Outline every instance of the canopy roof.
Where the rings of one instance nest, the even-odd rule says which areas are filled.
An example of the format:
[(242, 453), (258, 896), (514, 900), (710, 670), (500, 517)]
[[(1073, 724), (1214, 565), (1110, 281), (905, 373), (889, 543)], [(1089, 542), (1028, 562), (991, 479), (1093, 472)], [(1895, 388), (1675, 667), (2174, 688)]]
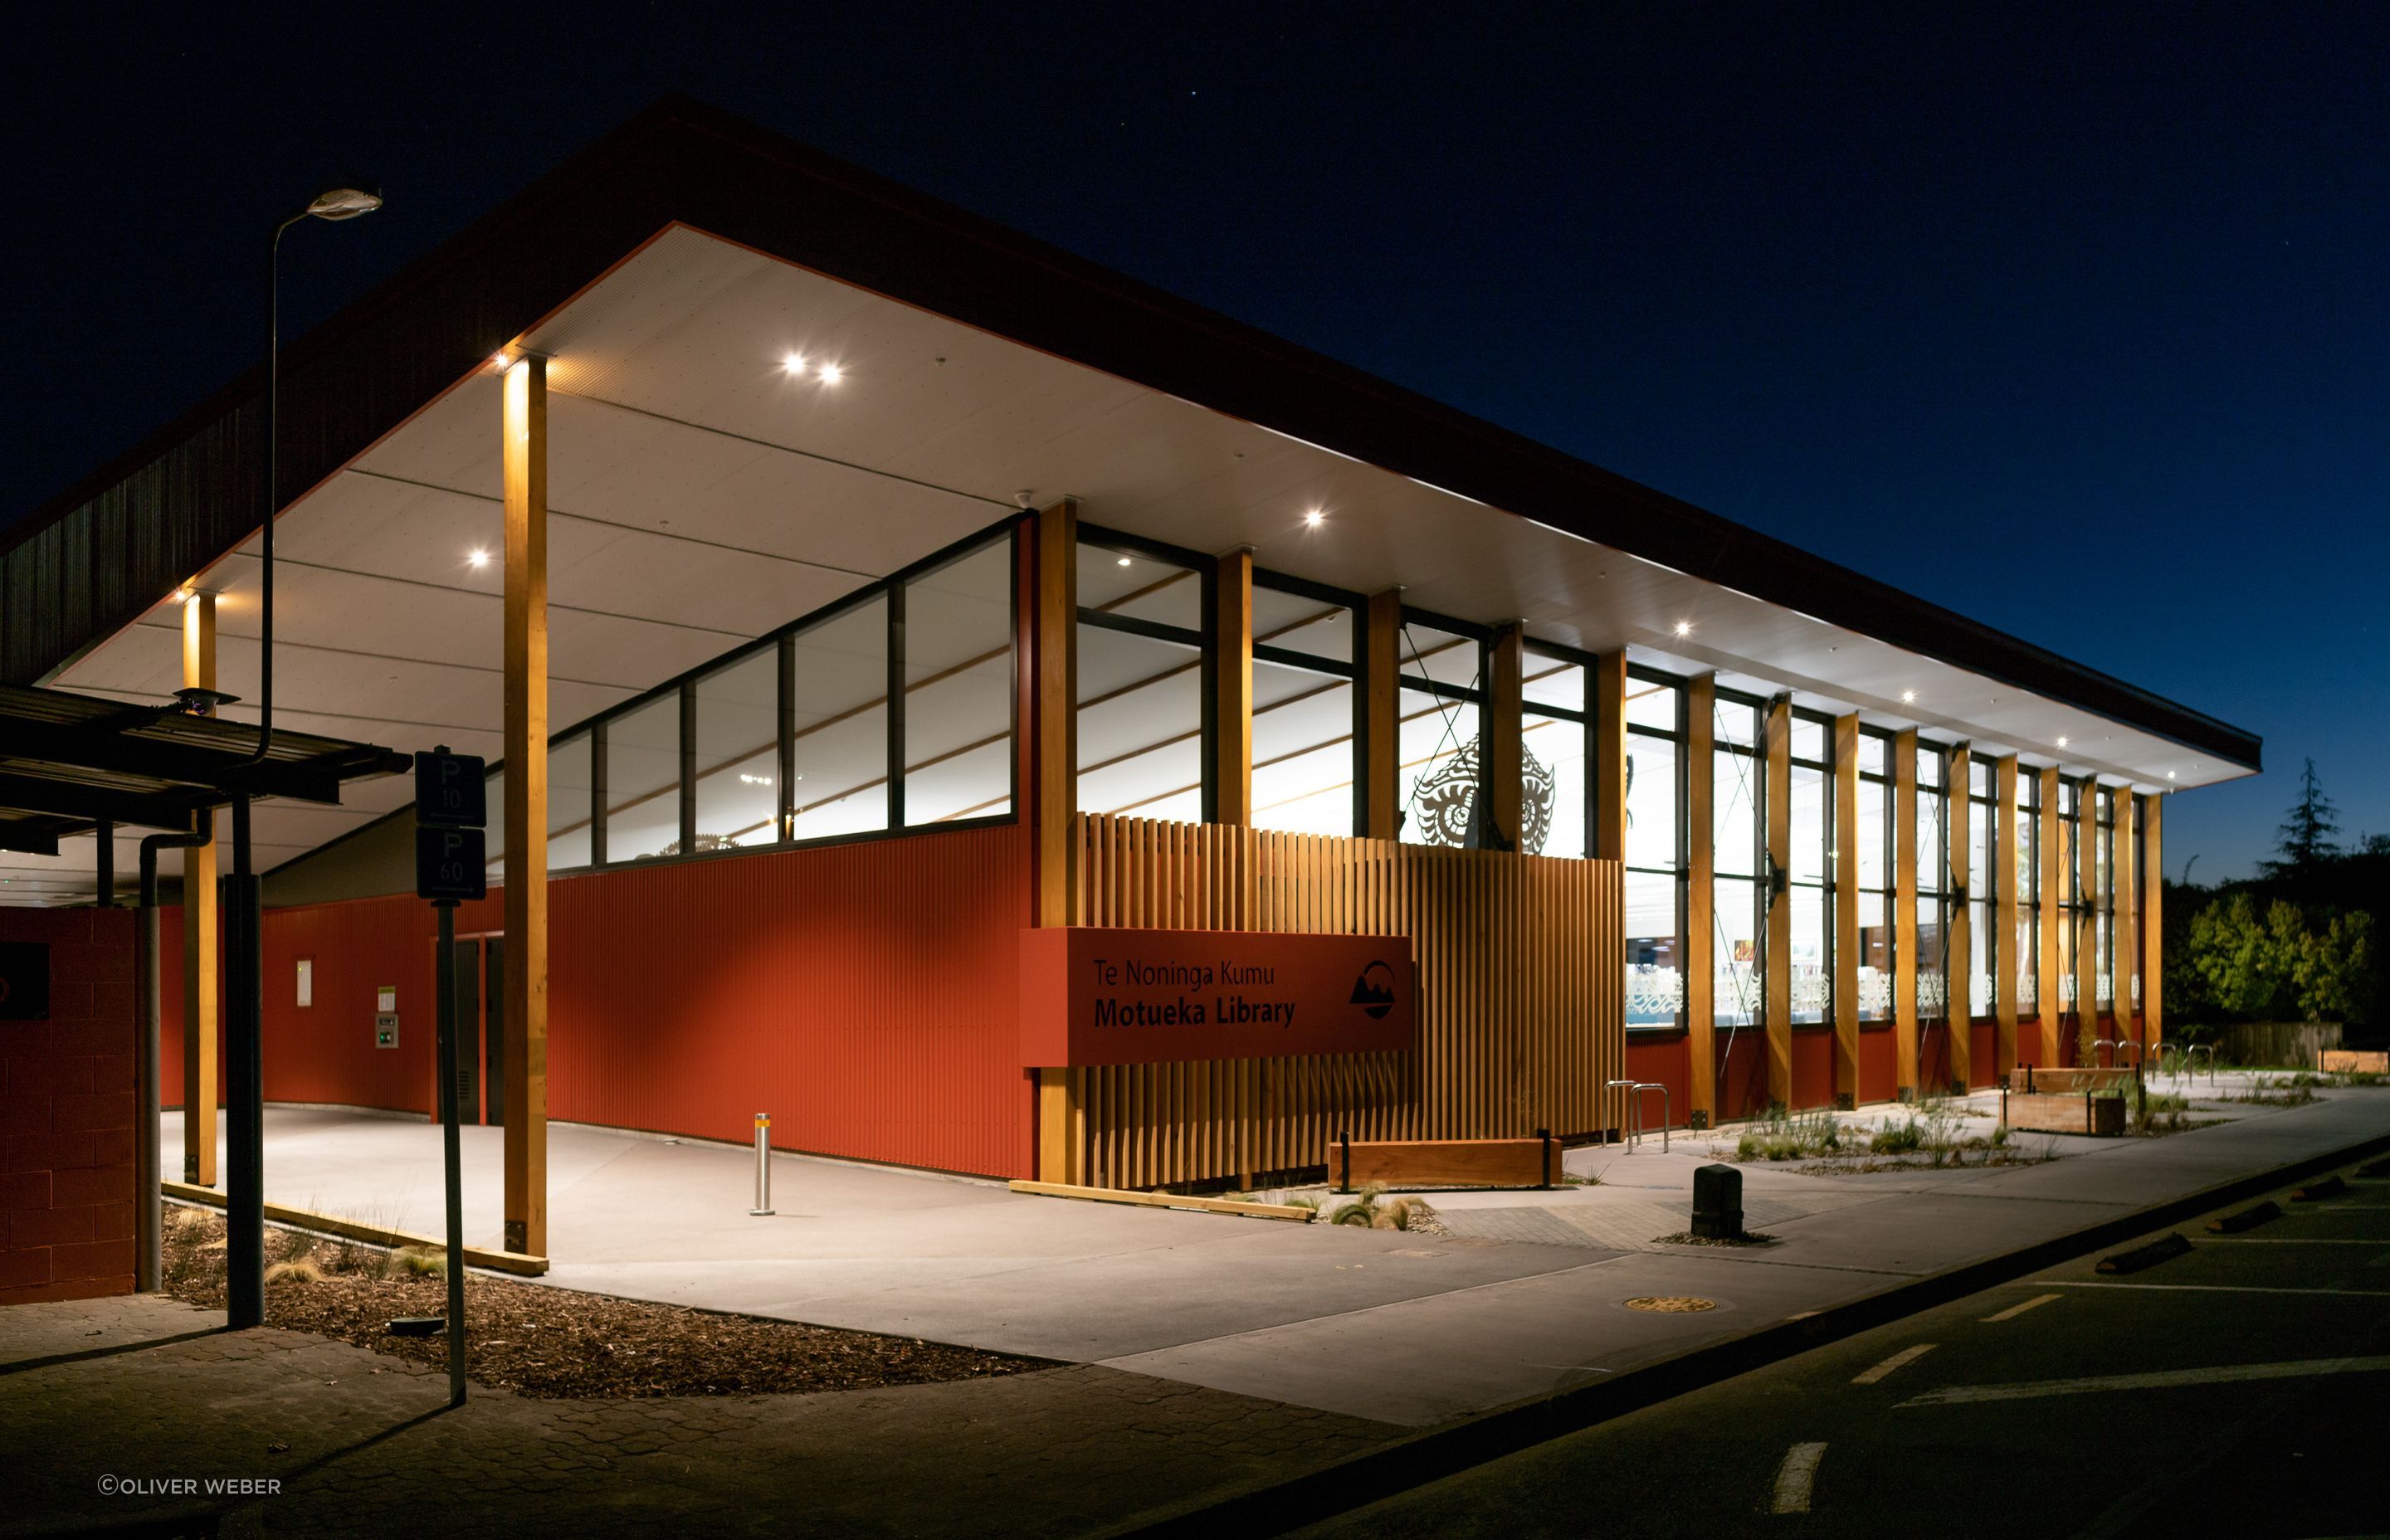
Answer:
[[(504, 348), (551, 359), (551, 720), (563, 728), (1009, 515), (1020, 501), (1077, 495), (1090, 522), (1208, 553), (1252, 545), (1261, 567), (1363, 593), (1402, 584), (1408, 603), (1482, 623), (1524, 620), (1531, 636), (1796, 692), (1796, 700), (2153, 791), (2229, 778), (2259, 767), (2255, 736), (1754, 532), (701, 107), (669, 99), (582, 154), (286, 352), (277, 615), (277, 714), (308, 730), (497, 753), (499, 565), (470, 558), (499, 548), (498, 385), (486, 362)], [(224, 687), (253, 695), (260, 404), (252, 376), (20, 522), (0, 559), (0, 678), (154, 702), (182, 682), (171, 593), (188, 582), (216, 591)], [(351, 810), (285, 809), (259, 826), (264, 865), (311, 850), (403, 798), (368, 789)], [(835, 387), (783, 371), (788, 353), (842, 366)]]

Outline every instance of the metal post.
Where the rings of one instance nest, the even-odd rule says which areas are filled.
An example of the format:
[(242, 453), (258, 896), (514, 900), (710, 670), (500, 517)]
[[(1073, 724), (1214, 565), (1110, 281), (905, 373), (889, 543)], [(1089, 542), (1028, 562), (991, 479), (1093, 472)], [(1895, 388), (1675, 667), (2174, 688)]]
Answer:
[(1669, 1091), (1664, 1083), (1637, 1083), (1633, 1088), (1638, 1102), (1637, 1120), (1638, 1134), (1641, 1126), (1640, 1112), (1640, 1095), (1651, 1090), (1659, 1090), (1663, 1097), (1664, 1107), (1663, 1128), (1664, 1154), (1669, 1149), (1669, 1124), (1672, 1121)]
[(755, 1205), (750, 1211), (751, 1216), (769, 1216), (774, 1213), (770, 1193), (769, 1138), (770, 1116), (766, 1111), (754, 1114), (754, 1144), (756, 1162)]
[(251, 799), (243, 794), (233, 801), (234, 871), (225, 905), (226, 1083), (225, 1086), (227, 1272), (227, 1324), (233, 1330), (263, 1325), (262, 984), (259, 885), (251, 855)]
[[(138, 956), (141, 1033), (136, 1053), (135, 1195), (135, 1289), (144, 1293), (157, 1290), (161, 1280), (162, 1210), (161, 1181), (161, 1046), (162, 1009), (161, 962), (161, 918), (158, 907), (158, 857), (162, 848), (190, 849), (201, 844), (205, 839), (197, 827), (188, 833), (147, 835), (140, 842), (137, 893), (141, 924)], [(196, 823), (212, 828), (213, 814), (198, 814)]]
[(436, 1052), (443, 1138), (445, 1215), (449, 1406), (461, 1406), (466, 1399), (464, 1290), (456, 1027), (456, 1020), (455, 900), (434, 900), (438, 927), (436, 970)]
[(1630, 1079), (1614, 1079), (1605, 1083), (1605, 1089), (1613, 1093), (1625, 1092), (1618, 1099), (1624, 1103), (1620, 1121), (1622, 1140), (1627, 1144), (1630, 1153), (1639, 1145), (1639, 1112), (1633, 1088), (1638, 1084)]

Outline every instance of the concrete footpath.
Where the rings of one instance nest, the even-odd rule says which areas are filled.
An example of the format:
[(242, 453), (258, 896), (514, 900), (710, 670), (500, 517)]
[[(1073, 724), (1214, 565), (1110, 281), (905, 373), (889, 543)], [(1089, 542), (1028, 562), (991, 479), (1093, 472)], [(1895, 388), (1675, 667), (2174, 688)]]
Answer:
[[(707, 1527), (766, 1533), (1078, 1534), (1118, 1531), (1361, 1457), (1449, 1459), (1450, 1435), (1548, 1405), (1556, 1426), (1641, 1370), (1818, 1321), (1906, 1288), (2270, 1172), (2390, 1137), (2390, 1090), (2332, 1090), (2305, 1108), (2217, 1104), (2232, 1120), (2163, 1138), (2095, 1142), (2046, 1164), (1828, 1176), (1747, 1166), (1753, 1223), (1780, 1238), (1753, 1251), (1660, 1247), (1649, 1221), (1677, 1228), (1699, 1149), (1572, 1152), (1569, 1167), (1603, 1184), (1548, 1193), (1439, 1197), (1451, 1237), (1291, 1225), (1021, 1198), (985, 1185), (794, 1161), (790, 1225), (737, 1224), (689, 1200), (692, 1173), (734, 1183), (746, 1166), (735, 1151), (632, 1139), (588, 1150), (557, 1203), (557, 1283), (1055, 1356), (1072, 1367), (1005, 1380), (832, 1395), (543, 1404), (491, 1393), (444, 1416), (436, 1381), (366, 1351), (272, 1329), (134, 1346), (206, 1329), (209, 1317), (164, 1301), (29, 1306), (0, 1313), (0, 1422), (20, 1501), (0, 1515), (0, 1534), (32, 1533), (210, 1506), (205, 1495), (101, 1496), (105, 1474), (270, 1477), (284, 1490), (234, 1508), (232, 1524), (352, 1531), (379, 1512), (412, 1534), (546, 1520), (601, 1534)], [(334, 1208), (346, 1168), (320, 1158), (282, 1200)], [(1641, 1296), (1690, 1296), (1711, 1307), (1680, 1315), (1626, 1308)], [(577, 1191), (590, 1243), (567, 1227)], [(424, 1125), (388, 1123), (389, 1138), (413, 1139)], [(642, 1213), (663, 1221), (660, 1234), (633, 1234)]]

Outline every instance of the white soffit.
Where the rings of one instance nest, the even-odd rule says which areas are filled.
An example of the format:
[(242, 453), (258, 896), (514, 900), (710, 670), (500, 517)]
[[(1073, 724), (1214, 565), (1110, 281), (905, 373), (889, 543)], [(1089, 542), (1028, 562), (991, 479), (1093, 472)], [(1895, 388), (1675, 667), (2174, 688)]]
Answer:
[[(2155, 791), (2245, 775), (2198, 751), (1868, 638), (689, 230), (667, 231), (521, 340), (550, 360), (551, 721), (560, 729), (993, 523), (1026, 491), (1038, 503), (1075, 494), (1088, 521), (1210, 553), (1252, 545), (1262, 567), (1368, 594), (1400, 584), (1409, 604), (1490, 624), (1523, 618), (1532, 636), (1593, 651), (1623, 647), (1657, 667), (1751, 676), (1811, 705)], [(498, 749), (501, 549), (497, 378), (487, 369), (463, 380), (291, 507), (277, 525), (277, 718), (291, 725), (412, 751), (438, 743), (495, 757)], [(179, 613), (167, 602), (61, 672), (58, 687), (157, 700), (179, 685)], [(258, 560), (255, 537), (195, 579), (220, 593), (220, 688), (255, 699)], [(257, 834), (284, 859), (382, 811), (393, 794), (359, 787), (338, 814), (261, 805)]]

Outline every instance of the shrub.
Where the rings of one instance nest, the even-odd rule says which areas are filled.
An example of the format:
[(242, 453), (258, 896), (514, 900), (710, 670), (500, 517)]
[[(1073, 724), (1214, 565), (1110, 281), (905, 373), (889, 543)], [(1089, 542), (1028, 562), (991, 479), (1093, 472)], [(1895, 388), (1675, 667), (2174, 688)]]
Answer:
[(267, 1267), (263, 1279), (267, 1284), (285, 1282), (300, 1284), (311, 1284), (322, 1281), (323, 1273), (312, 1261), (301, 1258), (279, 1261)]
[(447, 1268), (444, 1251), (427, 1248), (409, 1247), (395, 1253), (394, 1260), (400, 1271), (410, 1277), (443, 1277)]

